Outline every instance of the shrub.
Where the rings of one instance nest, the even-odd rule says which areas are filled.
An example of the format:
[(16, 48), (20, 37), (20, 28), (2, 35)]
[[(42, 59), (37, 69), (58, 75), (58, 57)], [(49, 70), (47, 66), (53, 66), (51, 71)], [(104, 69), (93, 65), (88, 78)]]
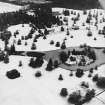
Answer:
[(62, 63), (65, 63), (67, 61), (68, 55), (67, 56), (66, 52), (62, 51), (61, 53), (60, 51), (59, 57)]
[(22, 24), (22, 27), (24, 27), (24, 24)]
[(15, 79), (20, 77), (20, 72), (17, 71), (19, 70), (14, 69), (10, 71), (8, 71), (6, 72), (6, 76), (10, 79)]
[(86, 15), (87, 13), (86, 9), (85, 11), (84, 9), (83, 14)]
[(88, 77), (92, 77), (92, 74), (90, 73), (89, 72)]
[(68, 94), (68, 92), (66, 88), (62, 88), (60, 94), (62, 97), (66, 97)]
[(63, 19), (64, 22), (68, 23), (68, 19), (69, 18), (65, 17)]
[(93, 73), (93, 68), (92, 68), (88, 71), (91, 73)]
[(19, 61), (19, 67), (23, 66), (22, 65), (22, 61)]
[(62, 31), (64, 31), (64, 27), (62, 25), (61, 30)]
[(67, 31), (67, 35), (70, 35), (70, 33), (68, 29)]
[(98, 70), (98, 67), (96, 65), (94, 69), (97, 70)]
[(84, 73), (82, 69), (77, 69), (76, 74), (76, 76), (80, 78), (81, 77), (82, 77)]
[(50, 44), (53, 45), (54, 43), (53, 39), (52, 41), (51, 39)]
[(29, 43), (25, 42), (25, 46), (29, 45), (27, 44)]
[(71, 70), (71, 74), (70, 72), (69, 76), (73, 76), (73, 72)]
[(98, 34), (102, 34), (102, 30), (100, 30), (99, 29)]
[(87, 35), (88, 37), (92, 36), (92, 32), (90, 30)]
[(34, 37), (33, 42), (37, 42), (37, 38), (35, 38)]
[(56, 46), (55, 44), (56, 47), (60, 47), (60, 42), (56, 42)]
[(40, 71), (38, 71), (35, 73), (35, 77), (41, 77), (42, 75)]
[(77, 92), (73, 92), (73, 93), (69, 95), (68, 102), (74, 104), (76, 104), (80, 102), (81, 98), (81, 96), (80, 91), (75, 91)]
[(24, 36), (21, 36), (21, 40), (24, 40), (25, 39)]
[(71, 35), (70, 38), (73, 38), (73, 35)]
[(100, 88), (105, 88), (105, 77), (99, 77), (97, 82), (96, 85)]
[(95, 82), (98, 81), (98, 74), (96, 74), (93, 78), (92, 80)]
[(15, 35), (19, 34), (19, 32), (17, 29), (16, 32), (13, 34), (17, 34)]
[(94, 36), (94, 40), (97, 40), (96, 36), (95, 38)]

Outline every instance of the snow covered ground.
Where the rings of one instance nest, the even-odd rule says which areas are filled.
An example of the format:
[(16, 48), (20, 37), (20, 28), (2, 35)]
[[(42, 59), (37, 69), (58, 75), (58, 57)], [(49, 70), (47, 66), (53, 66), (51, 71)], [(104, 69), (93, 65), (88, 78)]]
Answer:
[[(88, 78), (88, 72), (85, 72), (85, 75), (81, 78), (79, 78), (75, 77), (75, 73), (74, 71), (74, 76), (72, 77), (69, 76), (70, 72), (66, 70), (59, 68), (51, 72), (49, 72), (45, 70), (47, 63), (45, 60), (44, 63), (42, 67), (41, 68), (33, 69), (28, 66), (28, 64), (30, 59), (29, 57), (11, 56), (10, 57), (10, 63), (8, 64), (0, 63), (0, 84), (0, 105), (37, 105), (35, 104), (40, 105), (68, 105), (66, 98), (63, 98), (59, 95), (61, 88), (67, 88), (69, 93), (69, 94), (76, 90), (80, 90), (84, 92), (86, 91), (85, 89), (80, 87), (81, 82), (84, 81), (89, 82), (90, 89), (92, 88), (96, 89), (96, 93), (100, 92), (101, 90), (96, 87), (95, 85), (96, 84), (92, 82), (91, 78)], [(12, 69), (16, 69), (21, 73), (21, 77), (17, 79), (12, 80), (8, 79), (5, 75), (7, 71), (12, 70)], [(87, 105), (92, 105), (95, 103), (98, 105), (98, 104), (96, 103), (100, 103), (99, 105), (103, 105), (103, 103), (97, 99), (95, 97), (90, 103), (84, 104)], [(101, 76), (101, 72), (104, 76), (105, 75), (105, 71), (104, 70), (105, 66), (104, 64), (97, 72), (96, 70), (94, 74), (98, 72)], [(42, 75), (41, 77), (37, 78), (33, 75), (38, 71), (41, 71)], [(62, 74), (64, 79), (63, 81), (59, 81), (58, 78), (60, 74)], [(22, 67), (18, 67), (19, 61), (21, 60), (23, 65)], [(98, 98), (102, 97), (104, 99), (105, 97), (101, 95)]]
[[(58, 68), (51, 72), (49, 72), (45, 70), (47, 64), (46, 60), (44, 63), (42, 67), (41, 68), (33, 69), (30, 67), (28, 65), (30, 59), (29, 57), (11, 56), (10, 57), (10, 62), (9, 64), (5, 64), (1, 62), (0, 63), (0, 105), (68, 105), (67, 100), (59, 96), (59, 91), (60, 93), (61, 88), (67, 88), (69, 93), (69, 94), (76, 90), (78, 90), (87, 91), (79, 86), (82, 81), (90, 82), (89, 83), (90, 88), (95, 88), (97, 93), (101, 91), (101, 89), (98, 89), (96, 86), (88, 76), (89, 72), (87, 71), (82, 78), (78, 78), (75, 76), (75, 72), (73, 72), (73, 76), (71, 77), (69, 76), (70, 72), (61, 68)], [(34, 51), (47, 51), (59, 49), (60, 48), (55, 47), (55, 45), (56, 44), (52, 45), (49, 44), (52, 39), (56, 43), (58, 40), (61, 44), (65, 38), (67, 38), (66, 42), (66, 46), (68, 47), (72, 46), (78, 46), (85, 43), (92, 46), (97, 47), (105, 47), (105, 38), (101, 35), (98, 34), (98, 30), (93, 25), (89, 25), (92, 30), (93, 36), (89, 38), (88, 36), (87, 38), (87, 32), (86, 27), (90, 27), (87, 23), (85, 27), (82, 26), (82, 23), (86, 20), (86, 16), (83, 17), (83, 11), (76, 10), (77, 13), (78, 11), (81, 15), (81, 17), (80, 21), (76, 24), (80, 26), (80, 30), (70, 30), (70, 34), (68, 37), (66, 34), (66, 29), (67, 27), (71, 28), (72, 24), (71, 18), (76, 16), (70, 14), (70, 17), (67, 16), (69, 25), (68, 26), (64, 25), (65, 31), (63, 32), (59, 31), (61, 27), (52, 27), (55, 31), (54, 33), (52, 32), (48, 35), (46, 40), (43, 39), (43, 37), (40, 37), (37, 42), (35, 42), (37, 49)], [(17, 45), (18, 38), (19, 39), (21, 39), (21, 36), (27, 36), (29, 33), (32, 27), (29, 26), (29, 24), (24, 24), (24, 28), (22, 24), (11, 26), (7, 29), (12, 32), (12, 36), (9, 42), (9, 46), (15, 42), (16, 50), (21, 51), (31, 51), (31, 47), (33, 42), (34, 37), (39, 34), (37, 30), (33, 35), (32, 39), (27, 40), (27, 46), (24, 45), (26, 41), (22, 39), (22, 45)], [(12, 69), (16, 69), (21, 73), (21, 77), (17, 79), (12, 80), (8, 79), (5, 75), (7, 71), (12, 70)], [(93, 73), (93, 75), (97, 74), (97, 73), (102, 76), (105, 76), (105, 65), (99, 67), (98, 70)], [(94, 98), (91, 102), (84, 104), (87, 105), (104, 105), (101, 101), (96, 98)], [(105, 14), (103, 10), (98, 10), (98, 14), (102, 13), (102, 15), (100, 15), (100, 19), (105, 18)], [(36, 78), (34, 75), (37, 71), (41, 71), (42, 75), (40, 78)], [(98, 24), (98, 29), (104, 28), (102, 27), (105, 26), (105, 22)], [(60, 74), (62, 74), (64, 79), (63, 81), (58, 81), (58, 78)], [(0, 39), (0, 46), (2, 50), (4, 48), (4, 44)], [(63, 9), (59, 8), (58, 9), (54, 8), (53, 11), (58, 10), (61, 14)], [(18, 29), (19, 33), (15, 39), (14, 34)], [(19, 63), (20, 59), (21, 60), (23, 65), (22, 67), (18, 67)], [(101, 98), (105, 99), (105, 95), (103, 94), (98, 98), (102, 97)], [(93, 13), (97, 11), (97, 10), (91, 10), (92, 12)], [(98, 38), (95, 42), (94, 37)], [(74, 38), (70, 38), (72, 34)], [(8, 11), (8, 12), (15, 8), (11, 7), (13, 8)], [(61, 18), (64, 18), (63, 14)]]
[[(78, 46), (85, 43), (93, 47), (105, 47), (105, 39), (104, 35), (99, 35), (98, 32), (101, 29), (105, 26), (105, 22), (102, 21), (104, 18), (105, 20), (105, 11), (100, 9), (100, 10), (95, 9), (91, 10), (88, 10), (87, 13), (91, 12), (92, 15), (96, 15), (98, 12), (98, 27), (94, 26), (95, 22), (95, 19), (93, 18), (90, 25), (86, 23), (87, 16), (88, 15), (83, 15), (83, 11), (77, 10), (69, 10), (70, 12), (72, 11), (76, 12), (76, 15), (70, 14), (70, 16), (66, 16), (62, 15), (62, 12), (65, 9), (59, 8), (52, 8), (53, 12), (58, 11), (61, 13), (61, 15), (58, 16), (63, 18), (61, 19), (67, 18), (68, 22), (68, 25), (63, 25), (65, 31), (63, 32), (61, 32), (61, 26), (55, 26), (50, 29), (50, 30), (54, 30), (47, 36), (47, 39), (43, 39), (43, 37), (41, 37), (35, 42), (37, 49), (34, 51), (47, 51), (59, 49), (59, 47), (55, 47), (56, 42), (60, 42), (61, 45), (65, 38), (67, 39), (66, 42), (66, 46), (69, 47)], [(29, 33), (32, 27), (31, 27), (27, 24), (25, 24), (23, 28), (21, 24), (18, 25), (15, 25), (8, 28), (8, 30), (12, 32), (12, 36), (17, 30), (19, 31), (19, 35), (17, 35), (17, 38), (12, 37), (10, 40), (10, 45), (13, 44), (15, 38), (16, 42), (19, 39), (21, 39), (21, 36), (27, 36)], [(33, 41), (36, 35), (37, 36), (39, 34), (38, 31), (34, 31), (36, 32), (34, 33), (32, 39), (27, 40), (28, 45), (26, 46), (23, 44), (27, 41), (24, 40), (22, 41), (22, 45), (18, 46), (16, 44), (16, 49), (21, 51), (22, 50), (29, 51), (31, 47)], [(81, 28), (79, 30), (75, 30), (71, 29), (73, 24), (73, 21), (71, 19), (77, 16), (78, 12), (80, 15), (80, 20), (75, 24)], [(89, 28), (89, 26), (92, 32), (92, 36), (90, 37), (87, 36), (88, 32), (87, 28)], [(51, 40), (54, 40), (55, 44), (53, 45), (51, 45), (49, 44)], [(70, 35), (67, 35), (67, 28), (69, 29)], [(84, 24), (85, 22), (85, 26), (82, 26), (83, 22)], [(73, 36), (73, 38), (70, 37)], [(96, 40), (93, 39), (96, 38)], [(101, 20), (102, 22), (100, 22)]]
[(22, 8), (20, 7), (22, 6), (19, 6), (7, 3), (1, 2), (0, 3), (0, 13), (4, 13), (9, 12), (17, 11)]

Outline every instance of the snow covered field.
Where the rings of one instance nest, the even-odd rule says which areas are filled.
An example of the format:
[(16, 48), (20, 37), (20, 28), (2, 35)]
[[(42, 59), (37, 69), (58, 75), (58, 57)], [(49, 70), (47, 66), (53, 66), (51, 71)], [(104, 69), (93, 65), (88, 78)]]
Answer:
[[(87, 16), (88, 15), (83, 15), (83, 11), (78, 10), (74, 10), (76, 13), (76, 15), (70, 14), (70, 16), (66, 16), (62, 15), (62, 14), (58, 17), (62, 17), (62, 20), (66, 18), (68, 21), (68, 25), (63, 25), (64, 29), (64, 32), (61, 32), (61, 28), (59, 25), (58, 27), (56, 26), (53, 27), (49, 30), (52, 30), (49, 35), (48, 35), (46, 40), (43, 39), (43, 37), (40, 37), (35, 44), (36, 44), (37, 49), (34, 51), (47, 51), (59, 49), (59, 47), (55, 47), (55, 45), (56, 44), (52, 45), (49, 44), (52, 39), (55, 43), (58, 42), (59, 41), (62, 45), (62, 43), (66, 37), (67, 41), (66, 39), (66, 46), (69, 47), (78, 46), (85, 43), (93, 47), (105, 47), (105, 40), (104, 35), (100, 35), (98, 32), (104, 27), (105, 23), (105, 22), (99, 22), (102, 21), (104, 18), (105, 20), (105, 11), (100, 9), (101, 10), (94, 9), (92, 10), (88, 10), (87, 13), (91, 12), (92, 15), (96, 15), (98, 12), (98, 27), (94, 26), (95, 22), (95, 19), (93, 18), (90, 25), (86, 23)], [(19, 31), (19, 35), (17, 35), (17, 38), (12, 37), (10, 40), (10, 44), (13, 44), (13, 40), (16, 39), (16, 42), (19, 39), (21, 39), (21, 36), (27, 36), (29, 33), (32, 27), (31, 27), (27, 24), (22, 27), (21, 23), (20, 25), (12, 26), (8, 28), (9, 32), (10, 30), (13, 36), (14, 34), (14, 32)], [(25, 40), (22, 41), (22, 45), (18, 46), (16, 46), (16, 49), (21, 50), (19, 51), (23, 50), (27, 51), (31, 50), (30, 47), (36, 35), (37, 36), (39, 34), (38, 31), (34, 31), (36, 32), (34, 33), (32, 39), (27, 40), (28, 46), (24, 46)], [(76, 25), (80, 27), (79, 30), (75, 30), (71, 29), (73, 24), (73, 21), (71, 19), (77, 16), (78, 12), (80, 15), (80, 19), (81, 20), (77, 21)], [(60, 11), (58, 12), (62, 13), (63, 9), (64, 10), (66, 9), (58, 8), (52, 8), (53, 12)], [(87, 28), (90, 28), (92, 32), (92, 36), (90, 37), (87, 36), (88, 32)], [(70, 35), (67, 35), (67, 28), (69, 29)], [(85, 23), (85, 26), (82, 26), (83, 23)], [(68, 11), (74, 11), (72, 10), (71, 10)], [(73, 36), (73, 38), (70, 37)], [(96, 40), (93, 39), (96, 38)], [(46, 46), (48, 47), (45, 47)]]
[[(80, 86), (81, 82), (85, 81), (89, 83), (90, 89), (94, 88), (96, 90), (96, 94), (103, 90), (97, 88), (97, 86), (93, 83), (92, 78), (88, 77), (89, 72), (87, 71), (82, 78), (78, 78), (75, 76), (75, 72), (73, 72), (73, 76), (72, 77), (68, 76), (70, 75), (70, 71), (65, 70), (61, 68), (56, 69), (51, 72), (49, 72), (45, 70), (47, 63), (45, 60), (44, 63), (42, 67), (40, 68), (34, 69), (28, 66), (31, 57), (13, 56), (14, 55), (10, 56), (10, 62), (9, 64), (5, 64), (2, 62), (0, 62), (0, 105), (72, 105), (67, 102), (66, 98), (63, 98), (59, 95), (61, 88), (67, 88), (69, 93), (69, 94), (76, 90), (80, 90), (84, 92), (87, 90), (85, 89)], [(90, 27), (87, 23), (83, 28), (82, 24), (86, 21), (87, 14), (86, 16), (83, 15), (83, 11), (76, 10), (72, 10), (79, 14), (80, 12), (80, 20), (75, 24), (81, 28), (79, 30), (75, 30), (71, 29), (72, 24), (73, 24), (71, 20), (72, 17), (77, 17), (72, 14), (70, 16), (66, 16), (67, 19), (68, 17), (68, 26), (64, 25), (63, 24), (65, 32), (61, 32), (61, 27), (59, 26), (55, 26), (50, 29), (55, 31), (51, 31), (50, 33), (47, 37), (47, 39), (43, 39), (43, 37), (41, 37), (35, 42), (36, 46), (37, 49), (33, 51), (47, 51), (59, 49), (60, 48), (55, 46), (55, 43), (59, 41), (61, 43), (63, 42), (66, 37), (66, 46), (69, 47), (78, 46), (85, 43), (93, 47), (105, 47), (105, 39), (103, 35), (98, 35), (98, 30), (101, 29), (105, 26), (105, 22), (100, 23), (100, 22), (104, 17), (105, 19), (105, 12), (104, 10), (100, 10), (94, 9), (96, 10), (90, 10), (87, 12), (91, 11), (92, 14), (96, 14), (98, 10), (99, 20), (98, 29), (94, 26), (94, 18), (92, 21)], [(32, 28), (29, 24), (24, 24), (24, 26), (22, 24), (11, 26), (7, 29), (12, 32), (12, 36), (9, 41), (9, 45), (7, 46), (11, 46), (14, 42), (17, 51), (32, 51), (31, 48), (33, 41), (34, 38), (39, 34), (38, 31), (35, 31), (31, 39), (26, 40), (22, 40), (21, 45), (17, 45), (18, 40), (22, 38), (23, 35), (23, 37), (27, 36)], [(12, 69), (16, 69), (21, 73), (21, 77), (16, 79), (12, 80), (9, 79), (5, 76), (7, 71), (12, 70)], [(88, 103), (84, 104), (85, 105), (105, 105), (101, 101), (96, 98), (102, 99), (105, 103), (105, 94), (100, 94), (102, 95), (98, 96)], [(0, 12), (8, 12), (15, 11), (21, 8), (20, 6), (11, 7), (11, 5), (9, 4), (5, 4), (6, 6), (1, 7), (3, 3), (0, 3)], [(98, 74), (101, 76), (105, 76), (105, 65), (100, 66), (97, 71), (95, 69), (93, 75)], [(87, 36), (88, 30), (86, 30), (86, 27), (91, 29), (93, 34), (91, 38)], [(37, 78), (36, 79), (35, 74), (37, 71), (41, 71), (42, 75), (41, 77)], [(65, 9), (59, 8), (53, 8), (53, 11), (57, 11), (61, 13)], [(62, 74), (64, 79), (63, 81), (59, 81), (58, 78), (60, 74)], [(0, 40), (0, 46), (2, 50), (4, 47), (4, 42)], [(23, 66), (21, 67), (17, 66), (19, 65), (19, 61), (22, 61)], [(69, 27), (70, 35), (66, 35), (67, 29)], [(19, 32), (16, 37), (15, 39), (14, 34), (17, 30)], [(50, 45), (50, 40), (54, 40), (54, 45)], [(62, 15), (58, 16), (63, 18), (66, 18)], [(95, 41), (94, 38), (98, 38)], [(27, 42), (27, 45), (24, 44)], [(73, 38), (70, 37), (73, 36)], [(9, 7), (11, 8), (6, 8)]]
[[(49, 72), (45, 70), (47, 64), (46, 60), (45, 62), (41, 68), (37, 69), (33, 69), (28, 66), (29, 60), (30, 59), (29, 57), (11, 56), (10, 57), (10, 62), (11, 63), (7, 64), (0, 63), (1, 66), (0, 67), (1, 72), (0, 73), (0, 84), (1, 82), (0, 89), (0, 105), (10, 105), (8, 104), (15, 105), (35, 105), (33, 104), (42, 105), (68, 105), (68, 104), (65, 98), (60, 97), (59, 93), (60, 93), (61, 88), (67, 88), (69, 93), (69, 94), (74, 91), (77, 90), (82, 90), (83, 92), (87, 91), (85, 89), (81, 88), (80, 83), (83, 81), (89, 82), (90, 89), (94, 87), (96, 89), (96, 93), (99, 93), (101, 90), (98, 89), (92, 81), (91, 78), (88, 78), (88, 72), (85, 72), (85, 75), (81, 78), (79, 78), (75, 77), (75, 72), (74, 74), (73, 72), (74, 76), (72, 77), (69, 76), (70, 72), (66, 70), (59, 68), (51, 72)], [(6, 71), (8, 71), (12, 69), (16, 69), (21, 73), (21, 77), (17, 79), (13, 80), (8, 79), (5, 75)], [(98, 71), (95, 71), (93, 75), (94, 75), (97, 73), (100, 75), (105, 75), (105, 70), (104, 72), (105, 65), (101, 66)], [(99, 105), (103, 105), (103, 103), (98, 100), (95, 97), (90, 103), (84, 104), (87, 105), (91, 105), (95, 104), (98, 105), (98, 103), (100, 103)], [(40, 71), (42, 72), (42, 76), (38, 78), (37, 79), (34, 75), (36, 71)], [(62, 74), (64, 79), (63, 81), (59, 81), (58, 78), (60, 74)], [(18, 64), (20, 60), (22, 61), (23, 65), (22, 67), (18, 67)], [(100, 94), (102, 95), (97, 98), (103, 97), (103, 99), (105, 98), (104, 95)]]
[(10, 12), (17, 11), (22, 8), (20, 7), (22, 6), (19, 6), (7, 3), (1, 2), (0, 3), (0, 13), (5, 13)]

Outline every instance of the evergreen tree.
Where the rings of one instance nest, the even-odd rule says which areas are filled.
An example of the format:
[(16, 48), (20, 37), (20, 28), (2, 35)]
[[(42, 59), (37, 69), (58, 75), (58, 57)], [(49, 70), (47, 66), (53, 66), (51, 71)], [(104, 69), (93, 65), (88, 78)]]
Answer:
[(51, 58), (50, 58), (46, 68), (47, 71), (52, 71), (53, 69), (53, 63)]
[(46, 36), (44, 34), (43, 39), (46, 39)]
[(31, 58), (29, 64), (30, 67), (32, 67), (34, 63), (34, 58)]
[(3, 61), (5, 57), (5, 53), (2, 51), (0, 51), (0, 61)]
[(73, 72), (71, 71), (69, 75), (69, 76), (73, 76)]
[(68, 92), (66, 88), (62, 88), (60, 94), (62, 97), (66, 97), (68, 94)]
[(61, 49), (65, 49), (66, 47), (65, 42), (63, 42), (61, 46)]
[(36, 45), (37, 44), (33, 43), (31, 49), (32, 50), (36, 50)]
[(7, 64), (9, 63), (9, 55), (7, 53), (4, 58), (4, 63)]
[(22, 65), (22, 61), (19, 61), (19, 67), (23, 66)]
[(70, 56), (71, 52), (69, 49), (68, 54), (68, 58)]
[(57, 68), (59, 64), (58, 65), (58, 60), (55, 60), (54, 63), (54, 68)]
[(47, 35), (49, 34), (49, 32), (45, 27), (44, 34)]
[(17, 43), (19, 45), (21, 45), (21, 40), (19, 39)]
[(11, 45), (10, 49), (10, 53), (13, 54), (16, 52), (14, 43), (13, 45)]
[(53, 39), (52, 41), (51, 39), (50, 44), (53, 45), (54, 43)]
[(60, 73), (58, 80), (61, 80), (62, 82), (63, 78), (63, 77)]

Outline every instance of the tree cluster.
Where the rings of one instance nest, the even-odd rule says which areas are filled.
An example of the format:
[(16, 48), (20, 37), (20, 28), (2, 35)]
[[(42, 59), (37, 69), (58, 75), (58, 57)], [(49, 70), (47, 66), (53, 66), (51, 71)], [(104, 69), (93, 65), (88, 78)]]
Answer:
[(37, 57), (36, 59), (32, 58), (30, 59), (29, 66), (33, 68), (37, 68), (41, 67), (44, 62), (42, 57)]
[[(4, 13), (0, 14), (0, 30), (3, 30), (7, 28), (8, 26), (13, 25), (21, 24), (26, 23), (30, 23), (30, 22), (36, 25), (36, 27), (41, 28), (45, 28), (45, 26), (47, 27), (51, 27), (53, 23), (54, 24), (60, 25), (61, 23), (60, 19), (57, 17), (53, 15), (52, 11), (48, 12), (47, 12), (48, 10), (48, 8), (47, 7), (43, 8), (39, 7), (41, 8), (37, 7), (39, 8), (36, 8), (35, 12), (35, 16), (28, 15), (27, 12), (27, 11), (20, 10), (15, 12)], [(50, 8), (49, 8), (50, 11), (52, 9)]]
[(84, 96), (82, 96), (80, 90), (76, 91), (69, 95), (68, 102), (76, 105), (83, 105), (85, 103), (90, 101), (95, 95), (95, 90), (93, 89), (90, 90), (89, 88)]
[(19, 70), (14, 69), (6, 72), (6, 76), (10, 79), (15, 79), (20, 77), (20, 72), (17, 71)]

